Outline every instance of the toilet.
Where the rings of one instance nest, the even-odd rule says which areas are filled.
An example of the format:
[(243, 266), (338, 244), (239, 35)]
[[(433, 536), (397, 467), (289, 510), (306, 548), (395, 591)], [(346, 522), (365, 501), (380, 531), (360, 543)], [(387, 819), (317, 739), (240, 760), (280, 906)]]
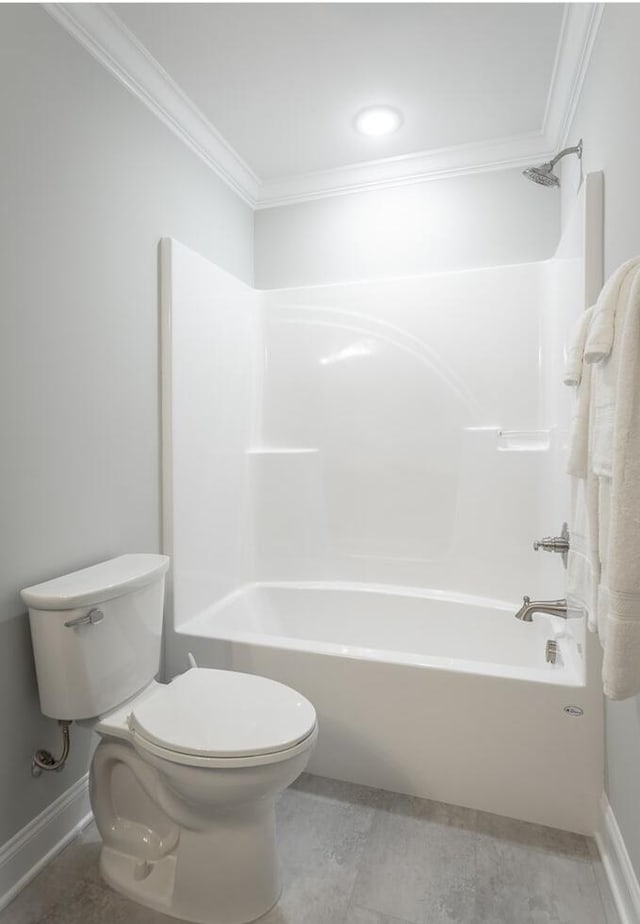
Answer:
[(90, 799), (102, 842), (100, 869), (105, 882), (133, 900), (174, 917), (207, 924), (244, 924), (263, 915), (277, 902), (280, 893), (274, 813), (276, 795), (296, 779), (306, 765), (318, 734), (315, 710), (311, 703), (293, 689), (263, 677), (236, 672), (193, 667), (164, 685), (154, 679), (160, 667), (164, 586), (168, 556), (131, 553), (23, 590), (20, 595), (28, 606), (41, 707), (45, 715), (90, 726), (101, 736), (90, 767)]

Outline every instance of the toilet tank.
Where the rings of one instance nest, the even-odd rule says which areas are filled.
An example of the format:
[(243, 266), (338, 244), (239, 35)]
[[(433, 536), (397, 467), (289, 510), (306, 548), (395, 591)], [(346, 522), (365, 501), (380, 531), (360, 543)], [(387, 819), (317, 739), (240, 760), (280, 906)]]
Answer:
[(116, 707), (146, 685), (156, 675), (160, 666), (165, 575), (169, 566), (168, 556), (150, 554), (128, 554), (22, 590), (22, 599), (28, 606), (41, 709), (49, 717), (68, 720), (83, 719), (98, 716)]

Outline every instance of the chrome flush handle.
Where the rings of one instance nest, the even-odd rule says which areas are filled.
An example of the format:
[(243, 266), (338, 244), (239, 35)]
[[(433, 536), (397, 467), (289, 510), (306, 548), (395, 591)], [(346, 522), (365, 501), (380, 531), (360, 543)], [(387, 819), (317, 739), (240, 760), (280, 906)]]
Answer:
[(104, 618), (104, 613), (99, 608), (93, 608), (86, 614), (64, 622), (65, 627), (75, 628), (84, 625), (93, 625), (103, 620)]

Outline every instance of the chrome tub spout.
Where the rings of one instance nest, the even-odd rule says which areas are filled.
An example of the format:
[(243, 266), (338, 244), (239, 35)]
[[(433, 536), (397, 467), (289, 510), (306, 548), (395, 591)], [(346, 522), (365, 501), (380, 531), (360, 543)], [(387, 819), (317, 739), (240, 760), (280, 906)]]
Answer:
[(534, 613), (544, 613), (558, 616), (567, 620), (567, 599), (562, 599), (543, 601), (531, 601), (528, 596), (523, 596), (523, 606), (515, 613), (515, 617), (520, 620), (528, 622), (532, 622)]

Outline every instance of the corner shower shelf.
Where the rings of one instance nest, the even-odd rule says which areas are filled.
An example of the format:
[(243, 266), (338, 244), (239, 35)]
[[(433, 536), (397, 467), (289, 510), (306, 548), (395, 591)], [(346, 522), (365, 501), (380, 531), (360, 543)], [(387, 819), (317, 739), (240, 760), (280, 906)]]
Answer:
[(518, 451), (537, 452), (548, 451), (551, 446), (551, 430), (497, 430), (497, 447), (498, 451)]

